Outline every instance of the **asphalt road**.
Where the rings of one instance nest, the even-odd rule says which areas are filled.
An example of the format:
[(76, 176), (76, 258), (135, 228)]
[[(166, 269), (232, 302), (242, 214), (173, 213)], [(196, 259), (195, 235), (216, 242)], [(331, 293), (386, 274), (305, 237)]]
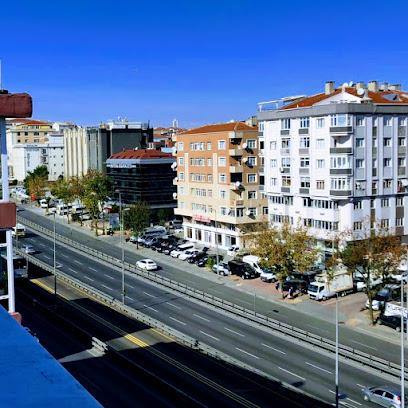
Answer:
[[(289, 390), (274, 382), (216, 360), (184, 347), (164, 337), (138, 322), (119, 314), (104, 306), (83, 297), (76, 291), (60, 284), (60, 293), (71, 302), (58, 302), (56, 311), (44, 313), (44, 308), (39, 308), (39, 303), (54, 309), (54, 297), (33, 283), (20, 283), (18, 287), (18, 308), (23, 314), (23, 324), (31, 329), (40, 340), (42, 345), (46, 348), (106, 407), (134, 407), (137, 400), (137, 406), (172, 407), (188, 406), (193, 407), (213, 406), (234, 407), (264, 407), (275, 406), (324, 408), (325, 404)], [(71, 329), (65, 321), (73, 321), (77, 327), (85, 328), (86, 332), (106, 342), (114, 342), (117, 349), (133, 362), (144, 367), (180, 391), (175, 395), (155, 380), (108, 355), (96, 355), (83, 338)], [(126, 338), (118, 336), (113, 327), (127, 332), (148, 346), (144, 347), (136, 347)], [(80, 303), (85, 312), (83, 313), (70, 306), (74, 302)], [(90, 316), (91, 314), (107, 322), (106, 326)], [(41, 286), (52, 284), (52, 278), (41, 282)], [(65, 322), (57, 317), (63, 314)], [(37, 300), (34, 308), (32, 298)]]
[[(176, 296), (160, 288), (144, 282), (133, 276), (126, 276), (127, 304), (200, 341), (216, 348), (239, 360), (326, 401), (332, 402), (334, 398), (334, 362), (333, 358), (291, 342), (272, 333), (249, 325), (246, 321), (239, 320), (207, 308), (207, 307)], [(120, 300), (121, 286), (121, 276), (120, 272), (72, 251), (64, 246), (57, 245), (57, 262), (60, 270)], [(340, 391), (348, 396), (343, 402), (349, 406), (358, 407), (363, 403), (360, 391), (362, 386), (386, 383), (383, 379), (357, 368), (340, 363)], [(20, 242), (29, 242), (41, 251), (36, 256), (43, 261), (52, 265), (53, 253), (51, 240), (37, 236), (23, 238)]]

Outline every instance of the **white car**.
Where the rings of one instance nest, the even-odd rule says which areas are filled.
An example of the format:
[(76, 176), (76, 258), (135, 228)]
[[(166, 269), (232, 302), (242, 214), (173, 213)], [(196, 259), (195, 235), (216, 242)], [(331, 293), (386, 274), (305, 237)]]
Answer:
[(174, 258), (178, 258), (180, 255), (184, 253), (184, 251), (176, 249), (174, 251), (173, 249), (170, 253), (170, 256)]
[(180, 254), (178, 258), (184, 261), (190, 258), (201, 251), (197, 250), (198, 249), (189, 249), (191, 250), (186, 250), (186, 251)]
[(136, 266), (141, 269), (143, 269), (149, 271), (156, 270), (158, 269), (157, 265), (153, 260), (149, 259), (142, 259), (136, 262)]
[(398, 273), (396, 274), (391, 275), (391, 276), (395, 281), (400, 282), (401, 282), (402, 279), (404, 283), (408, 283), (408, 271), (398, 271)]
[(235, 256), (238, 252), (240, 249), (238, 245), (232, 245), (229, 249), (228, 247), (227, 254), (229, 256)]
[(24, 253), (29, 254), (35, 254), (36, 252), (36, 251), (32, 245), (26, 244), (22, 246), (22, 249)]
[(213, 272), (223, 276), (227, 276), (231, 274), (227, 263), (225, 262), (221, 262), (218, 264), (213, 265), (212, 270)]

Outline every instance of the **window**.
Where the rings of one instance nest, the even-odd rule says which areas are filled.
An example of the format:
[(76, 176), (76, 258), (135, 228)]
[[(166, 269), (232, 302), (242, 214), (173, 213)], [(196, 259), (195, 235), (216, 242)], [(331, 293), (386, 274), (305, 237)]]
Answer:
[(316, 167), (319, 169), (321, 169), (325, 168), (325, 160), (323, 159), (317, 159), (316, 163)]
[(388, 228), (389, 226), (389, 219), (381, 219), (381, 220), (380, 224), (381, 228)]
[(377, 147), (377, 138), (374, 137), (372, 140), (372, 147), (375, 148)]
[(356, 121), (356, 125), (359, 126), (365, 126), (365, 122), (364, 117), (357, 117)]
[(248, 174), (247, 177), (248, 183), (256, 183), (257, 179), (257, 174)]
[(384, 179), (383, 182), (383, 187), (386, 188), (392, 188), (392, 180), (390, 179)]
[(309, 168), (310, 164), (310, 160), (309, 157), (301, 157), (300, 160), (300, 167), (303, 168)]
[(226, 181), (226, 174), (221, 173), (220, 175), (219, 173), (219, 182), (221, 183), (225, 183)]
[(262, 214), (264, 215), (268, 215), (268, 207), (263, 207), (262, 210)]
[(257, 214), (257, 208), (255, 207), (251, 207), (249, 208), (248, 209), (248, 216), (256, 216)]
[(360, 221), (356, 221), (358, 222), (354, 222), (353, 225), (353, 230), (361, 230), (362, 228), (362, 222)]
[(391, 167), (391, 158), (384, 158), (383, 161), (383, 166), (386, 167)]
[(398, 227), (403, 227), (404, 225), (403, 221), (405, 220), (402, 218), (396, 218), (395, 226)]
[(371, 199), (370, 202), (370, 207), (371, 209), (375, 209), (375, 199)]
[(310, 146), (310, 138), (308, 137), (301, 137), (300, 140), (300, 148), (309, 148)]
[(288, 168), (290, 168), (290, 157), (282, 157), (281, 160), (281, 167)]
[(300, 184), (301, 188), (310, 188), (310, 177), (301, 177), (301, 181)]
[(256, 199), (257, 193), (256, 191), (248, 191), (248, 199)]
[(226, 165), (226, 158), (224, 157), (219, 157), (218, 160), (218, 166), (223, 167), (227, 166)]
[(372, 184), (372, 189), (375, 190), (378, 188), (378, 182), (377, 181), (373, 181)]
[(218, 143), (218, 149), (220, 150), (224, 150), (226, 148), (226, 144), (225, 140), (219, 140)]
[(350, 178), (340, 177), (338, 178), (331, 178), (331, 189), (334, 190), (350, 190)]
[(398, 118), (398, 125), (401, 126), (406, 126), (407, 122), (407, 118), (405, 117), (400, 117), (402, 118)]
[(372, 162), (372, 166), (373, 168), (377, 168), (377, 159), (373, 159)]
[(255, 149), (256, 147), (256, 140), (254, 139), (248, 139), (247, 142), (247, 147), (250, 149)]
[(256, 157), (252, 156), (251, 156), (246, 159), (248, 159), (247, 161), (247, 165), (251, 167), (256, 166)]
[(401, 167), (405, 167), (406, 165), (406, 159), (402, 157), (398, 158), (398, 166)]
[(384, 198), (382, 199), (381, 200), (381, 207), (384, 208), (389, 207), (389, 200), (388, 198)]
[(308, 117), (303, 117), (301, 118), (300, 119), (300, 128), (309, 128), (310, 120), (310, 118)]
[(209, 158), (207, 160), (207, 166), (212, 166), (212, 160), (213, 159)]
[(179, 157), (178, 160), (178, 164), (182, 166), (183, 164), (184, 166), (184, 158), (183, 157)]
[(288, 148), (286, 149), (290, 148), (290, 139), (284, 138), (286, 139), (282, 139), (281, 142), (281, 148)]
[(345, 114), (338, 114), (334, 115), (331, 115), (331, 126), (334, 127), (339, 127), (350, 126), (351, 124), (351, 118), (349, 115)]
[(362, 209), (362, 202), (360, 199), (359, 201), (355, 201), (353, 204), (353, 206), (355, 210), (360, 209)]
[(179, 151), (183, 151), (184, 149), (184, 143), (182, 142), (178, 142), (177, 145), (177, 150)]
[(277, 178), (270, 178), (270, 187), (275, 187), (277, 184)]
[(404, 137), (399, 137), (398, 140), (398, 146), (406, 146), (406, 138)]
[(384, 126), (392, 126), (392, 118), (390, 117), (384, 117)]
[(325, 119), (323, 118), (317, 118), (316, 121), (316, 128), (324, 128), (325, 123)]
[(270, 167), (272, 168), (276, 168), (277, 166), (277, 160), (275, 159), (271, 159), (270, 162)]
[(221, 199), (225, 199), (226, 197), (226, 191), (224, 190), (220, 190), (220, 197)]
[(356, 147), (359, 148), (363, 148), (364, 146), (364, 139), (362, 138), (357, 138), (356, 141)]
[(384, 138), (383, 141), (383, 145), (386, 147), (391, 147), (392, 139), (390, 138)]
[(281, 119), (281, 130), (289, 130), (290, 128), (290, 119)]
[(364, 159), (356, 159), (356, 168), (364, 168)]
[(276, 141), (270, 141), (270, 150), (276, 150)]
[(325, 186), (325, 181), (323, 180), (317, 180), (316, 183), (316, 189), (320, 190), (324, 190)]
[(181, 172), (179, 173), (178, 174), (178, 178), (180, 181), (184, 181), (184, 174), (185, 173)]
[(339, 168), (342, 169), (347, 169), (351, 168), (351, 160), (349, 156), (334, 156), (330, 158), (331, 169)]
[(403, 197), (397, 197), (396, 200), (396, 206), (401, 206), (399, 207), (403, 206)]
[(291, 177), (289, 176), (282, 176), (282, 187), (290, 187), (291, 185)]
[(209, 174), (208, 176), (207, 174), (207, 178), (208, 182), (212, 182), (213, 181), (213, 177), (212, 174)]
[(325, 147), (325, 140), (321, 138), (320, 139), (316, 139), (316, 148), (319, 149), (324, 149)]
[(259, 132), (263, 132), (264, 130), (264, 122), (259, 122), (258, 124), (258, 128)]

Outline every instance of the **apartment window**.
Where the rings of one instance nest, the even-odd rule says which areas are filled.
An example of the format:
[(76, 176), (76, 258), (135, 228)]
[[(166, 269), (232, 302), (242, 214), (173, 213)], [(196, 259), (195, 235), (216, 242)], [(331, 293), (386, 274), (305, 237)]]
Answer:
[(264, 130), (264, 122), (259, 122), (258, 124), (258, 128), (259, 132), (263, 132)]
[(207, 150), (210, 151), (212, 150), (212, 143), (211, 142), (207, 142)]
[(32, 133), (36, 136), (39, 136), (39, 132), (34, 132)]
[(178, 174), (178, 178), (180, 181), (184, 181), (184, 174), (185, 173), (181, 172), (179, 173)]
[(249, 209), (248, 207), (248, 212), (249, 216), (256, 216), (257, 214), (257, 208), (255, 207), (250, 207)]
[(39, 139), (34, 139), (34, 143), (39, 143)]
[(226, 165), (226, 158), (224, 157), (219, 157), (218, 160), (218, 166), (223, 167), (227, 166)]
[(392, 126), (392, 118), (390, 117), (385, 117), (384, 120), (384, 126)]
[(356, 221), (358, 222), (354, 222), (353, 225), (353, 230), (362, 230), (362, 222), (360, 221)]
[(226, 197), (226, 190), (220, 190), (220, 197), (221, 199), (225, 199)]
[(247, 165), (251, 167), (256, 166), (256, 157), (252, 156), (249, 156), (247, 161)]
[(277, 178), (270, 178), (270, 187), (275, 187), (277, 184)]
[(372, 166), (373, 168), (377, 168), (377, 159), (373, 159), (372, 162)]
[(277, 166), (277, 160), (275, 159), (271, 159), (270, 162), (270, 167), (272, 168), (276, 168)]
[(375, 209), (375, 199), (370, 199), (370, 209)]
[(182, 142), (178, 142), (177, 145), (177, 150), (179, 151), (183, 151), (184, 149), (184, 143)]
[(268, 207), (263, 207), (262, 210), (262, 214), (264, 215), (268, 215)]
[(282, 139), (281, 142), (281, 147), (284, 148), (290, 148), (290, 139), (284, 138), (286, 139)]
[(383, 182), (383, 187), (386, 188), (391, 188), (392, 186), (392, 180), (390, 179), (384, 179)]
[(226, 174), (222, 173), (220, 174), (219, 175), (219, 182), (221, 183), (225, 183), (226, 181)]
[(277, 141), (270, 141), (270, 150), (276, 150), (277, 145), (276, 142)]
[(247, 142), (247, 147), (250, 149), (256, 149), (256, 140), (254, 139), (248, 139)]
[(249, 184), (250, 183), (256, 183), (257, 179), (257, 175), (255, 174), (248, 174), (247, 179)]
[(359, 148), (363, 148), (364, 146), (364, 139), (362, 138), (357, 138), (356, 141), (356, 147)]
[(208, 166), (212, 166), (212, 159), (210, 158), (207, 159), (207, 164)]
[(28, 132), (24, 132), (24, 135), (27, 136), (28, 136)]
[(349, 156), (334, 156), (330, 158), (331, 169), (332, 168), (348, 169), (351, 168), (351, 161)]
[(404, 225), (404, 221), (403, 223), (404, 219), (402, 218), (396, 218), (395, 226), (398, 227), (403, 227)]
[(257, 193), (256, 191), (248, 191), (248, 199), (256, 199)]
[(178, 164), (182, 166), (183, 164), (184, 166), (184, 158), (183, 157), (179, 157), (178, 160)]
[(350, 190), (350, 179), (348, 178), (340, 177), (338, 178), (331, 178), (331, 189), (334, 190)]
[(400, 207), (403, 206), (403, 197), (397, 197), (396, 200), (396, 206)]
[(398, 146), (402, 147), (405, 146), (406, 146), (406, 138), (404, 137), (399, 137), (398, 140)]
[(310, 146), (310, 138), (308, 137), (301, 137), (300, 140), (300, 148), (309, 148)]
[(289, 130), (290, 128), (291, 123), (290, 119), (281, 119), (281, 129), (284, 130)]
[(381, 207), (384, 208), (389, 207), (389, 200), (388, 198), (384, 198), (382, 199), (381, 200)]
[(325, 168), (325, 160), (323, 159), (317, 159), (316, 163), (316, 167), (319, 169), (321, 169)]
[(398, 166), (401, 167), (405, 167), (406, 165), (406, 159), (404, 158), (398, 158)]
[(386, 147), (391, 147), (392, 141), (392, 139), (390, 138), (384, 138), (383, 141), (383, 145)]
[(282, 187), (290, 187), (291, 185), (291, 177), (289, 176), (282, 176)]
[(386, 167), (391, 167), (391, 158), (384, 158), (383, 161), (383, 166)]
[(345, 114), (338, 114), (334, 115), (331, 115), (331, 126), (334, 127), (339, 127), (350, 126), (351, 124), (351, 118), (349, 115)]
[(301, 157), (300, 160), (300, 167), (303, 168), (309, 168), (310, 164), (310, 160), (309, 157)]
[(218, 149), (220, 150), (224, 150), (226, 148), (226, 144), (225, 140), (219, 140), (218, 143)]
[(301, 188), (310, 188), (310, 177), (301, 177), (300, 184)]
[(207, 175), (207, 180), (208, 182), (212, 182), (213, 181), (213, 177), (212, 174), (208, 174), (210, 175)]
[(204, 145), (206, 145), (202, 142), (197, 142), (195, 143), (190, 143), (190, 149), (193, 151), (200, 151), (204, 150)]
[(325, 181), (323, 180), (317, 180), (316, 183), (316, 189), (319, 190), (324, 190), (325, 186)]
[(281, 160), (281, 167), (286, 168), (290, 168), (290, 157), (282, 157)]
[(355, 210), (360, 209), (362, 209), (362, 202), (360, 199), (359, 201), (355, 201), (353, 204), (353, 206)]
[(389, 228), (389, 219), (381, 219), (380, 224), (381, 228)]
[(356, 168), (364, 168), (364, 159), (356, 159)]
[(321, 138), (317, 139), (316, 140), (316, 148), (319, 149), (324, 149), (325, 147), (325, 140)]
[(373, 148), (377, 148), (377, 138), (374, 137), (372, 140), (372, 146)]
[(310, 122), (310, 118), (308, 117), (303, 117), (301, 118), (300, 119), (300, 128), (309, 128)]
[(364, 117), (357, 117), (356, 121), (356, 125), (359, 126), (365, 126), (365, 121)]
[(317, 118), (316, 121), (316, 128), (324, 128), (325, 123), (325, 119), (323, 118)]
[(405, 117), (400, 117), (402, 118), (398, 118), (398, 125), (401, 126), (406, 126), (407, 122), (407, 118)]
[(183, 186), (178, 186), (177, 191), (178, 189), (178, 193), (179, 195), (183, 195), (185, 194), (185, 190)]
[(378, 188), (378, 182), (377, 181), (373, 181), (372, 184), (372, 189), (375, 190)]

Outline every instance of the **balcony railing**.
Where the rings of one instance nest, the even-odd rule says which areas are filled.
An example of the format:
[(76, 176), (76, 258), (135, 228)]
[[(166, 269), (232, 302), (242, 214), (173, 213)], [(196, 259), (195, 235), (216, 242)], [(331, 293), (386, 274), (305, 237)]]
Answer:
[(330, 195), (338, 197), (347, 197), (352, 195), (352, 191), (350, 190), (330, 190)]
[(330, 148), (330, 153), (333, 154), (352, 154), (353, 152), (353, 148), (351, 147), (332, 147), (334, 148)]
[(230, 166), (229, 169), (230, 173), (242, 173), (243, 169), (242, 171), (242, 166), (240, 165), (236, 166)]
[(353, 132), (353, 127), (351, 126), (333, 126), (331, 127), (330, 128), (330, 134), (345, 135)]
[(235, 157), (242, 156), (243, 152), (243, 149), (239, 147), (233, 149), (229, 149), (229, 155), (233, 157)]
[(330, 168), (330, 175), (351, 175), (353, 174), (353, 170), (350, 168)]

